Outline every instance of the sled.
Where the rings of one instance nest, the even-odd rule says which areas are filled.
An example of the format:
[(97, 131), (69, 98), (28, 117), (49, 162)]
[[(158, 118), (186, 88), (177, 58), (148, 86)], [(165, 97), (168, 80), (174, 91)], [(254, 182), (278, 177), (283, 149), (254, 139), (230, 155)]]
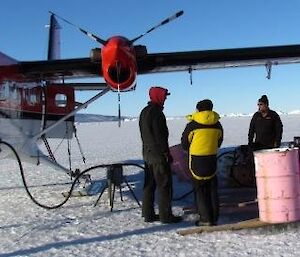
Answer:
[[(263, 222), (259, 220), (258, 205), (256, 197), (256, 190), (252, 188), (234, 188), (230, 189), (223, 189), (219, 191), (220, 199), (220, 213), (218, 221), (220, 225), (214, 226), (207, 226), (193, 227), (178, 231), (177, 233), (181, 235), (186, 235), (198, 233), (209, 232), (232, 230), (237, 230), (249, 228), (254, 228), (272, 225), (272, 224)], [(183, 208), (184, 215), (197, 214), (196, 207), (194, 206), (189, 206)]]
[[(219, 188), (248, 187), (255, 187), (255, 176), (254, 161), (253, 157), (249, 151), (248, 146), (244, 145), (242, 145), (235, 147), (227, 147), (219, 149), (217, 156), (217, 172)], [(176, 175), (179, 181), (189, 183), (193, 180), (188, 166), (188, 152), (183, 150), (181, 145), (179, 144), (170, 147), (170, 154), (172, 155), (173, 161), (171, 164), (171, 168), (172, 172)]]

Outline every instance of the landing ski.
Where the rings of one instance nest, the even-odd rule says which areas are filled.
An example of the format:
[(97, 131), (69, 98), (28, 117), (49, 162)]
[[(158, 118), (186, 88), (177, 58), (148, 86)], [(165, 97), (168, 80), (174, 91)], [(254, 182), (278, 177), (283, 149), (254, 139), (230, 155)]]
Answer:
[[(100, 181), (94, 181), (84, 187), (80, 187), (74, 188), (74, 189), (71, 194), (71, 197), (75, 197), (92, 196), (98, 194), (101, 190), (103, 186), (103, 183)], [(68, 196), (70, 192), (68, 191), (66, 192), (62, 192), (62, 194), (65, 198), (66, 197)]]

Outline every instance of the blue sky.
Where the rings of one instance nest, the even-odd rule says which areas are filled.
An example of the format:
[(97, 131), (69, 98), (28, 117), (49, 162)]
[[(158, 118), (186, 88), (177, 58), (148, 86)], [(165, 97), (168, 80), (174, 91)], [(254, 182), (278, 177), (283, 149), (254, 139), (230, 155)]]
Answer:
[[(130, 39), (139, 35), (169, 16), (180, 10), (186, 12), (180, 18), (142, 38), (136, 43), (146, 45), (149, 53), (185, 51), (277, 45), (294, 44), (300, 44), (300, 1), (296, 0), (228, 0), (224, 1), (214, 0), (154, 0), (150, 1), (132, 0), (123, 1), (119, 0), (100, 1), (92, 0), (83, 1), (75, 0), (29, 0), (25, 1), (13, 0), (2, 0), (1, 5), (0, 28), (1, 33), (0, 50), (5, 53), (19, 60), (39, 60), (46, 59), (48, 31), (44, 28), (49, 19), (49, 9), (83, 28), (92, 32), (105, 39), (115, 35), (121, 35)], [(300, 109), (300, 65), (278, 65), (272, 68), (272, 80), (267, 80), (265, 67), (206, 70), (193, 72), (193, 85), (190, 85), (189, 74), (185, 72), (168, 73), (138, 76), (137, 89), (133, 92), (121, 94), (122, 115), (131, 116), (138, 116), (140, 111), (146, 104), (148, 100), (148, 90), (151, 85), (158, 85), (166, 87), (172, 92), (165, 105), (165, 112), (167, 116), (180, 115), (185, 115), (195, 110), (195, 106), (198, 101), (205, 98), (209, 98), (213, 100), (216, 111), (220, 113), (250, 113), (256, 111), (257, 99), (263, 94), (269, 95), (270, 107), (275, 110), (288, 111)], [(60, 22), (63, 28), (61, 32), (62, 44), (62, 58), (88, 57), (91, 48), (99, 47), (95, 42), (86, 37), (77, 30), (67, 24)], [(117, 93), (108, 93), (90, 106), (85, 112), (107, 115), (117, 115)], [(77, 93), (77, 101), (85, 101), (96, 92)]]

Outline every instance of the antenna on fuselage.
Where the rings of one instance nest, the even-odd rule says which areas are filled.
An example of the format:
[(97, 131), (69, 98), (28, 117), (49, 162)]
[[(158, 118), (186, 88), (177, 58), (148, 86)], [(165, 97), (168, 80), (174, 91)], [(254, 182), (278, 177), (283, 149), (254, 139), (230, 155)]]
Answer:
[(164, 25), (177, 18), (181, 16), (184, 12), (182, 10), (173, 15), (167, 18), (155, 26), (154, 26), (150, 29), (144, 33), (135, 38), (129, 41), (132, 43), (133, 43), (147, 34), (158, 28), (163, 25)]
[(85, 30), (74, 24), (62, 17), (50, 11), (48, 12), (52, 14), (53, 14), (53, 15), (67, 23), (72, 26), (78, 29), (83, 33), (95, 41), (104, 45), (108, 42), (107, 41), (100, 38), (94, 34)]

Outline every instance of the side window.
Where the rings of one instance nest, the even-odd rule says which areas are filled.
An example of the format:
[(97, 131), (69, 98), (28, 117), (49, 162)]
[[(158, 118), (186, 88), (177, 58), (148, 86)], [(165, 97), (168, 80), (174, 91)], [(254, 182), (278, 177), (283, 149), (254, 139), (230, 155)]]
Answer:
[(65, 108), (67, 104), (67, 96), (64, 94), (56, 94), (55, 97), (55, 105), (58, 107)]
[(31, 105), (35, 105), (37, 102), (37, 97), (34, 91), (30, 94), (29, 100), (29, 104)]
[(1, 84), (0, 87), (0, 101), (3, 101), (7, 100), (8, 96), (8, 86), (5, 84)]
[(25, 100), (28, 105), (33, 106), (34, 106), (40, 103), (40, 99), (38, 93), (40, 92), (36, 89), (38, 88), (29, 88), (31, 89), (26, 89), (25, 92)]
[(9, 92), (11, 100), (17, 102), (18, 104), (21, 100), (20, 89), (15, 85), (17, 84), (13, 84), (13, 86), (9, 88)]

